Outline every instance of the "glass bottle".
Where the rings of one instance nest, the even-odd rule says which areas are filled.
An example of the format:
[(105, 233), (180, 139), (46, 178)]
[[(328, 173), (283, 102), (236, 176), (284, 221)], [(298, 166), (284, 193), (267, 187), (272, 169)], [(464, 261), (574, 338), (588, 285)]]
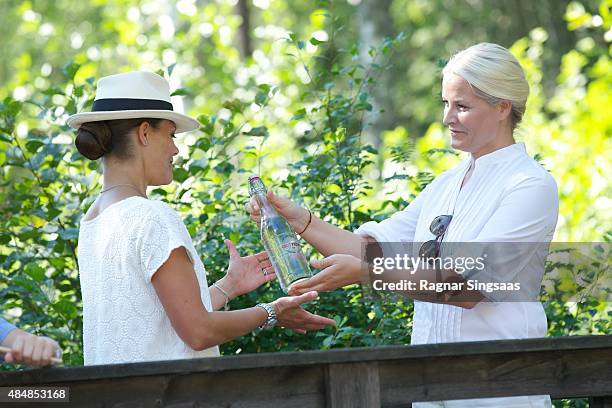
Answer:
[(267, 190), (259, 176), (253, 174), (249, 179), (249, 190), (250, 196), (255, 198), (261, 211), (261, 234), (262, 242), (269, 256), (282, 290), (287, 293), (292, 284), (298, 281), (310, 278), (312, 274), (296, 235), (286, 219), (280, 215), (268, 201), (266, 196)]

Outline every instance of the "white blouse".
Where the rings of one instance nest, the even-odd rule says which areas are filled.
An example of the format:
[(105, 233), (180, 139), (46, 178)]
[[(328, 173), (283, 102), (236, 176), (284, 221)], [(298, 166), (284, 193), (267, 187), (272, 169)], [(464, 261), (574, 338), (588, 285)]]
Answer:
[[(555, 181), (549, 173), (527, 154), (524, 145), (520, 143), (500, 149), (476, 159), (471, 177), (461, 189), (461, 183), (473, 159), (469, 158), (456, 167), (440, 175), (421, 192), (408, 207), (380, 223), (368, 222), (356, 230), (358, 234), (372, 236), (377, 242), (425, 242), (435, 238), (428, 228), (437, 215), (454, 214), (444, 238), (444, 242), (520, 242), (549, 243), (552, 239), (558, 216), (558, 195)], [(540, 302), (480, 302), (472, 309), (415, 300), (411, 344), (417, 344), (542, 337), (546, 336), (547, 326), (545, 312)], [(533, 276), (541, 282), (548, 247), (540, 245), (520, 262), (521, 273), (525, 276)]]
[(183, 223), (175, 211), (165, 203), (138, 197), (130, 197), (110, 206), (94, 219), (81, 222), (79, 237), (78, 259), (83, 305), (83, 333), (85, 365), (122, 363), (206, 357), (219, 355), (218, 346), (201, 351), (195, 351), (182, 341), (172, 326), (151, 282), (153, 275), (166, 260), (174, 249), (184, 247), (193, 262), (203, 304), (209, 312), (212, 308), (204, 267), (194, 247), (190, 236)]

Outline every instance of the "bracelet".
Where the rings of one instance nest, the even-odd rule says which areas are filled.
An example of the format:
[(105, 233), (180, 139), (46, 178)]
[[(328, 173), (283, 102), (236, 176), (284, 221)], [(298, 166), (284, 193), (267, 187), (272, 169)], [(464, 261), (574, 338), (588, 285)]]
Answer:
[(229, 305), (228, 305), (231, 299), (227, 292), (224, 290), (215, 282), (214, 284), (213, 282), (213, 287), (217, 288), (226, 298), (225, 304), (224, 304), (223, 308), (225, 311), (229, 310)]
[(298, 234), (298, 235), (302, 235), (304, 233), (311, 223), (312, 219), (312, 212), (308, 209), (307, 209), (309, 213), (309, 219), (306, 225), (303, 230), (299, 233)]

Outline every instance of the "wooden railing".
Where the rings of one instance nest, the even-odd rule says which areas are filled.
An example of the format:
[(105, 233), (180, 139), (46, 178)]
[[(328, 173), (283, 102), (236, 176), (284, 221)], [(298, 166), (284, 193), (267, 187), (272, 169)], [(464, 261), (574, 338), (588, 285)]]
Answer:
[(574, 337), (364, 348), (282, 353), (265, 353), (214, 358), (100, 366), (43, 369), (14, 372), (0, 372), (0, 387), (69, 386), (71, 403), (47, 404), (43, 406), (114, 407), (293, 407), (410, 407), (409, 402), (437, 400), (547, 394), (554, 398), (591, 397), (591, 407), (612, 407), (612, 336)]

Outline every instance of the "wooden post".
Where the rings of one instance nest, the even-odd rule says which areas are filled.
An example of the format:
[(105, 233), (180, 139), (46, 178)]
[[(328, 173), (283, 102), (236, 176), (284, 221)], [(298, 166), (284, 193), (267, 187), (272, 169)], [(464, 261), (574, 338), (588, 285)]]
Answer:
[(359, 363), (329, 364), (326, 376), (326, 403), (327, 408), (368, 408), (381, 406), (380, 397), (380, 386), (378, 365), (377, 361), (367, 363)]

